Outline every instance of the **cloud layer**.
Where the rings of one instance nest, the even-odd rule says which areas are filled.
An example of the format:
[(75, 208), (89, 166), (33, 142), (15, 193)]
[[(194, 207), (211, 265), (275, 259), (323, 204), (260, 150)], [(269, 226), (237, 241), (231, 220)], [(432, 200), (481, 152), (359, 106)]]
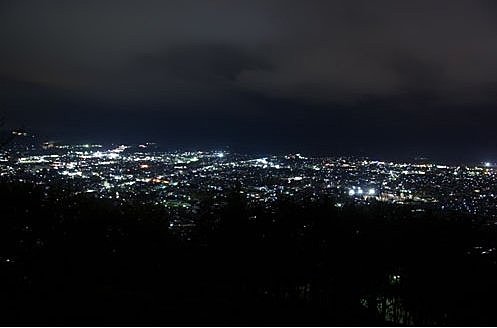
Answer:
[[(291, 108), (304, 108), (307, 114), (341, 119), (343, 108), (356, 108), (362, 113), (372, 110), (380, 121), (388, 120), (381, 111), (415, 113), (413, 123), (419, 125), (428, 112), (439, 124), (455, 108), (477, 109), (487, 119), (495, 116), (497, 72), (497, 7), (493, 1), (397, 1), (393, 0), (367, 1), (226, 0), (114, 1), (0, 1), (0, 75), (3, 87), (1, 105), (25, 109), (28, 114), (35, 103), (47, 112), (68, 102), (84, 100), (90, 112), (99, 105), (130, 110), (152, 107), (173, 116), (185, 110), (204, 111), (206, 115), (227, 114), (240, 118), (253, 117), (271, 122), (285, 106), (288, 117), (298, 117), (301, 113)], [(387, 126), (396, 125), (392, 120)]]

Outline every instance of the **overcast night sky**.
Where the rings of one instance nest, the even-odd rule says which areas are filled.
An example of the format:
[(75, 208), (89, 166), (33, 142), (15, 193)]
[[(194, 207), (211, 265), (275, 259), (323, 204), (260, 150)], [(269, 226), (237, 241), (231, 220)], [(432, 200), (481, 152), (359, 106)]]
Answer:
[(421, 155), (452, 160), (497, 160), (497, 4), (493, 1), (342, 1), (194, 0), (162, 1), (0, 1), (0, 109), (11, 127), (21, 127), (64, 141), (126, 142), (157, 141), (169, 147), (209, 147), (232, 146), (235, 150), (255, 152), (298, 151), (313, 154), (365, 154), (377, 157), (392, 157)]

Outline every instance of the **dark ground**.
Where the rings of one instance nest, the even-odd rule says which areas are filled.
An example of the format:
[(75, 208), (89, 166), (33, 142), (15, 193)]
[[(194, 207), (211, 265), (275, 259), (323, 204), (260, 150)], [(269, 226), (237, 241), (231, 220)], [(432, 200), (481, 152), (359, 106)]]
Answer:
[(497, 325), (497, 299), (496, 228), (483, 219), (448, 213), (412, 212), (410, 208), (379, 204), (363, 207), (350, 205), (337, 209), (330, 200), (301, 204), (283, 200), (271, 211), (250, 207), (234, 192), (221, 208), (214, 208), (206, 199), (198, 213), (198, 226), (190, 233), (190, 241), (179, 237), (169, 229), (169, 213), (164, 209), (138, 203), (125, 205), (79, 196), (71, 196), (55, 187), (49, 189), (25, 184), (2, 183), (0, 187), (1, 206), (0, 233), (0, 323), (7, 325), (344, 325)]

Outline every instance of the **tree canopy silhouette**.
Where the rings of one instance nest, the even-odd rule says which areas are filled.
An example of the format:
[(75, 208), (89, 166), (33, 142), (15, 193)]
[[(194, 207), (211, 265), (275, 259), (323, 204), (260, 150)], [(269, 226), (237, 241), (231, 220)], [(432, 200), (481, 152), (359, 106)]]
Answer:
[(337, 209), (332, 199), (301, 203), (283, 198), (271, 207), (249, 205), (236, 187), (222, 202), (206, 198), (199, 208), (195, 227), (187, 239), (170, 229), (171, 213), (165, 208), (133, 201), (122, 204), (70, 192), (62, 185), (44, 186), (6, 182), (0, 184), (0, 197), (3, 201), (0, 223), (0, 267), (3, 309), (2, 323), (121, 323), (194, 324), (203, 323), (256, 324), (441, 324), (496, 324), (497, 318), (495, 313), (496, 235), (495, 226), (483, 219), (446, 212), (415, 212), (410, 207), (377, 203), (369, 206), (347, 205)]

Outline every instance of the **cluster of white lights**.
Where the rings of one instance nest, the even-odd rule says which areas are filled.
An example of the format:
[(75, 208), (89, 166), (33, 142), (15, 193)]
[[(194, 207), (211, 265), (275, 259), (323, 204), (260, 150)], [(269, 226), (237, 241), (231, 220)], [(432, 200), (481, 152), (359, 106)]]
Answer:
[(120, 157), (119, 153), (113, 152), (112, 151), (106, 152), (97, 151), (93, 153), (93, 157), (98, 158), (116, 159), (117, 159)]
[[(348, 190), (348, 195), (351, 196), (359, 195), (363, 195), (364, 193), (363, 189), (360, 187), (353, 187)], [(376, 194), (376, 190), (373, 188), (369, 188), (367, 192), (367, 195), (372, 196)]]

